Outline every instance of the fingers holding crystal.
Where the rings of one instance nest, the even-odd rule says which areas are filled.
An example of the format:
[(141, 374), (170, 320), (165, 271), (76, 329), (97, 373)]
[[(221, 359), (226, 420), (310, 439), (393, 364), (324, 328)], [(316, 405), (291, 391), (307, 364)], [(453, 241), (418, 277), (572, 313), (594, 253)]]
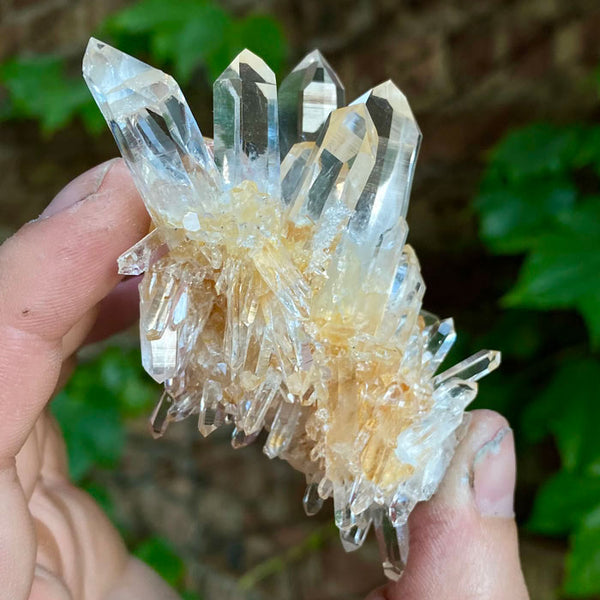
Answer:
[[(389, 583), (369, 596), (369, 600), (436, 600), (440, 598), (461, 599), (475, 597), (499, 599), (524, 600), (528, 598), (518, 556), (518, 543), (512, 503), (515, 483), (515, 457), (512, 431), (503, 417), (490, 411), (473, 411), (471, 421), (437, 492), (429, 503), (418, 504), (410, 518), (411, 548), (405, 563), (405, 573), (400, 581)], [(453, 582), (453, 589), (448, 588), (448, 581)]]
[[(148, 229), (148, 217), (129, 174), (121, 161), (116, 161), (105, 173), (97, 190), (81, 199), (78, 186), (70, 188), (73, 195), (60, 212), (26, 225), (0, 248), (0, 263), (3, 281), (0, 323), (5, 341), (0, 352), (0, 374), (4, 383), (0, 398), (2, 454), (14, 454), (54, 389), (64, 355), (62, 339), (120, 280), (114, 263), (119, 254)], [(13, 403), (17, 397), (20, 409), (15, 412)]]

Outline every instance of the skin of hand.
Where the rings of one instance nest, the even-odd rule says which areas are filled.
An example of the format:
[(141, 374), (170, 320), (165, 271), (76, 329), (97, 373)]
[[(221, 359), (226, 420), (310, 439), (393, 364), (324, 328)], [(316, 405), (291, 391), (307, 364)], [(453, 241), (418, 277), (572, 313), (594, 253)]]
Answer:
[[(92, 499), (69, 482), (64, 444), (60, 432), (46, 409), (50, 399), (72, 372), (76, 350), (83, 344), (103, 338), (135, 321), (137, 313), (137, 280), (122, 281), (116, 270), (116, 258), (148, 231), (149, 218), (124, 163), (120, 159), (104, 163), (77, 178), (61, 191), (38, 219), (24, 226), (0, 247), (0, 377), (0, 559), (0, 600), (175, 600), (178, 596), (149, 567), (129, 556), (117, 532)], [(519, 562), (517, 536), (512, 507), (515, 478), (514, 444), (511, 429), (500, 415), (487, 411), (474, 411), (469, 428), (435, 497), (429, 502), (418, 506), (411, 517), (411, 548), (406, 572), (398, 583), (390, 583), (370, 594), (369, 600), (522, 600), (528, 598)]]

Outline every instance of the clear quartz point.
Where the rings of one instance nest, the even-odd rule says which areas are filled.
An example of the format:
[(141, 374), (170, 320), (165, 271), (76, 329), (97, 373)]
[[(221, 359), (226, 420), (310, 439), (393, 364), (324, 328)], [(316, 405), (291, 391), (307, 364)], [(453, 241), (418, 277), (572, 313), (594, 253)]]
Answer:
[(180, 421), (185, 419), (194, 413), (198, 412), (200, 399), (198, 395), (195, 391), (184, 391), (180, 396), (173, 400), (168, 411), (168, 418), (172, 421)]
[(190, 212), (201, 212), (215, 205), (219, 194), (221, 177), (207, 149), (199, 129), (177, 83), (168, 75), (91, 37), (83, 61), (83, 75), (93, 96), (111, 129), (118, 146), (132, 173), (137, 187), (155, 223), (181, 227), (184, 215)]
[(319, 494), (318, 489), (318, 483), (313, 482), (307, 485), (303, 499), (303, 507), (307, 516), (315, 516), (321, 509), (323, 507), (324, 501)]
[(250, 434), (246, 434), (246, 432), (242, 429), (235, 427), (232, 433), (231, 438), (231, 444), (234, 449), (237, 449), (245, 447), (253, 443), (259, 435), (260, 431)]
[(377, 86), (354, 101), (353, 105), (365, 104), (375, 126), (379, 139), (376, 164), (370, 174), (368, 183), (363, 190), (352, 220), (352, 227), (374, 243), (383, 232), (406, 216), (415, 168), (422, 135), (405, 96), (391, 80)]
[(282, 159), (286, 156), (292, 146), (298, 142), (315, 140), (321, 127), (331, 112), (345, 104), (345, 92), (344, 87), (338, 77), (329, 64), (318, 50), (314, 50), (307, 55), (302, 60), (282, 82), (278, 91), (279, 109), (280, 147)]
[(206, 437), (224, 423), (224, 412), (221, 403), (223, 396), (222, 387), (217, 381), (207, 380), (204, 384), (199, 406), (199, 413), (198, 428), (201, 434)]
[(340, 529), (339, 533), (343, 548), (347, 552), (352, 552), (358, 550), (363, 545), (372, 523), (372, 519), (369, 515), (369, 510), (357, 518), (355, 523), (348, 529)]
[(441, 364), (456, 341), (456, 334), (453, 319), (449, 318), (441, 321), (437, 321), (428, 327), (427, 332), (426, 344), (424, 350), (422, 360), (423, 365), (430, 373), (434, 373)]
[(302, 142), (296, 144), (291, 148), (282, 162), (280, 175), (281, 179), (281, 197), (285, 205), (289, 205), (300, 182), (308, 161), (315, 147), (315, 142)]
[(270, 458), (274, 458), (282, 454), (288, 447), (294, 435), (300, 416), (300, 405), (289, 403), (285, 401), (281, 401), (270, 427), (270, 431), (263, 449), (264, 453)]
[[(358, 105), (338, 109), (331, 113), (316, 142), (315, 148), (306, 165), (304, 173), (295, 192), (290, 197), (289, 212), (288, 219), (299, 224), (318, 221), (322, 216), (329, 215), (329, 209), (341, 205), (353, 211), (375, 163), (378, 141), (377, 133), (373, 122), (364, 105)], [(347, 219), (335, 224), (343, 227)]]
[(169, 423), (169, 418), (170, 398), (165, 390), (158, 401), (150, 417), (150, 427), (153, 438), (160, 438), (165, 433)]
[(373, 522), (384, 572), (387, 577), (393, 581), (398, 581), (405, 569), (408, 557), (409, 537), (407, 524), (405, 524), (395, 527), (390, 520), (386, 510), (383, 507), (374, 511), (375, 513)]
[(434, 387), (438, 387), (443, 383), (452, 378), (458, 378), (467, 381), (477, 381), (499, 367), (501, 360), (501, 356), (500, 352), (491, 350), (482, 350), (450, 368), (435, 377), (433, 380)]
[(280, 168), (277, 95), (275, 75), (263, 60), (248, 50), (244, 50), (240, 53), (215, 82), (213, 87), (214, 101), (214, 152), (216, 163), (220, 168), (226, 184), (234, 188), (245, 180), (255, 181), (260, 190), (275, 197), (279, 197), (279, 176)]
[(119, 274), (133, 276), (139, 275), (147, 271), (150, 266), (158, 255), (164, 243), (157, 229), (154, 229), (118, 258), (118, 266)]

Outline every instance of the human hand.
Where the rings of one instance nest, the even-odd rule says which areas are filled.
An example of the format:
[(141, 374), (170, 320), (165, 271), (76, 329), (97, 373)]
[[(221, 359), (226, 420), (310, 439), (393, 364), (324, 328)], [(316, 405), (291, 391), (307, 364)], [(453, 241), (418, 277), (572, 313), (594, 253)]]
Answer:
[(0, 247), (0, 382), (0, 528), (0, 600), (169, 600), (177, 596), (151, 569), (129, 556), (119, 535), (93, 500), (69, 482), (64, 446), (61, 435), (45, 407), (58, 386), (65, 381), (74, 365), (74, 354), (83, 342), (103, 338), (135, 319), (137, 302), (135, 281), (120, 282), (115, 263), (118, 256), (147, 232), (150, 220), (122, 160), (108, 162), (82, 175), (61, 191), (38, 220), (26, 225)]
[[(177, 596), (153, 571), (128, 555), (121, 538), (92, 499), (69, 483), (64, 447), (60, 433), (45, 408), (54, 391), (66, 380), (74, 365), (74, 354), (83, 342), (98, 340), (125, 326), (135, 318), (137, 303), (135, 280), (121, 282), (116, 269), (116, 258), (146, 233), (150, 221), (123, 162), (116, 159), (83, 174), (60, 192), (39, 219), (26, 225), (0, 248), (0, 330), (3, 342), (0, 351), (0, 455), (0, 598), (14, 600), (171, 600)], [(503, 417), (488, 411), (474, 411), (471, 425), (436, 496), (428, 503), (418, 506), (411, 517), (411, 550), (404, 578), (373, 592), (369, 599), (406, 600), (523, 600), (528, 597), (519, 565), (516, 529), (512, 514), (515, 468), (512, 433)]]

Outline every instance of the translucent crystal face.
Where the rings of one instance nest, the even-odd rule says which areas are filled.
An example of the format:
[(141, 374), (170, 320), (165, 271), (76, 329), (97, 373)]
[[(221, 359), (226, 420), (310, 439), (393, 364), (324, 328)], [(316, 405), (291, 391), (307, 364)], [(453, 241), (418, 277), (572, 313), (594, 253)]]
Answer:
[(233, 422), (232, 445), (238, 449), (253, 442), (264, 427), (269, 431), (263, 451), (269, 458), (280, 457), (306, 475), (305, 511), (312, 516), (331, 496), (342, 543), (347, 552), (360, 548), (371, 526), (375, 531), (386, 576), (396, 580), (401, 574), (408, 555), (407, 518), (417, 502), (430, 498), (441, 481), (460, 434), (465, 409), (477, 393), (477, 381), (499, 365), (499, 353), (485, 350), (436, 375), (456, 337), (451, 319), (440, 320), (420, 308), (425, 288), (415, 253), (405, 242), (408, 230), (405, 217), (421, 134), (404, 95), (388, 80), (343, 108), (343, 86), (319, 52), (310, 53), (284, 80), (277, 94), (275, 77), (263, 61), (248, 51), (242, 52), (215, 82), (214, 160), (176, 83), (170, 77), (92, 38), (84, 59), (84, 74), (128, 164), (156, 228), (118, 259), (121, 274), (145, 274), (140, 287), (140, 333), (144, 368), (166, 388), (150, 420), (153, 435), (162, 436), (170, 422), (196, 415), (202, 436)]

